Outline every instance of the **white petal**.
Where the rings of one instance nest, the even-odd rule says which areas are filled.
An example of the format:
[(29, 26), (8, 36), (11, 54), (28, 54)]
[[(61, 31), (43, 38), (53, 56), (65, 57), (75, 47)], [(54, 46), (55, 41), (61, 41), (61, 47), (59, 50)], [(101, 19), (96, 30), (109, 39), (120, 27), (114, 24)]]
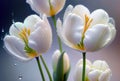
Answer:
[(7, 36), (9, 35), (5, 36), (4, 41), (5, 46), (8, 51), (9, 51), (11, 55), (15, 56), (16, 58), (21, 60), (22, 61), (26, 61), (30, 60), (29, 56), (28, 58), (24, 50), (24, 43), (22, 42), (23, 41), (18, 38), (14, 36)]
[(111, 17), (110, 16), (109, 21), (108, 23), (113, 24), (111, 25), (115, 26), (115, 20)]
[(84, 44), (87, 51), (92, 51), (90, 52), (95, 51), (96, 51), (105, 46), (109, 41), (110, 31), (108, 26), (106, 25), (98, 24), (94, 26), (86, 31), (85, 35)]
[[(76, 67), (83, 64), (83, 59), (81, 59), (77, 62)], [(90, 62), (87, 58), (86, 60), (86, 65), (90, 66), (91, 68), (92, 65), (91, 60)]]
[(52, 61), (53, 69), (55, 72), (57, 67), (59, 56), (60, 58), (60, 54), (61, 54), (59, 50), (57, 50), (53, 53), (52, 57)]
[(70, 12), (71, 13), (73, 9), (73, 7), (74, 6), (70, 5), (66, 8), (63, 19), (64, 21)]
[(68, 54), (65, 52), (64, 57), (63, 55), (64, 59), (63, 57), (64, 65), (64, 73), (68, 72), (68, 71), (70, 67), (70, 62)]
[(96, 60), (93, 64), (93, 68), (98, 69), (104, 71), (109, 68), (108, 63), (107, 65), (106, 61)]
[(102, 73), (98, 70), (94, 70), (88, 73), (88, 77), (89, 81), (100, 81), (98, 79), (100, 74)]
[(18, 38), (19, 34), (18, 36), (19, 32), (24, 28), (22, 27), (25, 27), (23, 23), (19, 22), (15, 22), (17, 23), (12, 24), (10, 27), (9, 31), (10, 35), (17, 36)]
[(83, 22), (84, 20), (85, 15), (88, 15), (89, 17), (90, 13), (90, 12), (88, 8), (83, 5), (76, 5), (74, 9), (73, 8), (73, 13), (78, 15), (82, 18)]
[[(56, 71), (57, 65), (58, 65), (58, 61), (60, 57), (61, 54), (59, 50), (56, 50), (53, 55), (52, 58), (52, 62), (54, 71)], [(67, 71), (68, 73), (68, 71), (70, 67), (69, 57), (68, 56), (66, 52), (63, 57), (64, 69), (64, 75)]]
[[(43, 21), (36, 24), (36, 30), (33, 32), (31, 34), (29, 38), (29, 46), (38, 52), (38, 54), (44, 53), (45, 52), (50, 48), (52, 41), (52, 32), (50, 26), (49, 26), (44, 22)], [(31, 42), (32, 40), (32, 44)]]
[(106, 11), (105, 11), (101, 9), (98, 9), (96, 10), (91, 13), (91, 17), (93, 20), (91, 24), (91, 26), (98, 24), (104, 24), (108, 23), (109, 19), (109, 16)]
[[(82, 65), (78, 66), (75, 68), (74, 78), (74, 81), (82, 81)], [(86, 78), (88, 77), (88, 73), (89, 73), (91, 69), (90, 66), (86, 65), (86, 74), (85, 72), (86, 76), (85, 74)]]
[(71, 44), (76, 45), (80, 42), (81, 38), (82, 33), (81, 35), (83, 27), (83, 23), (80, 17), (74, 14), (69, 14), (65, 20), (63, 24), (63, 30), (62, 31), (64, 32), (62, 32), (65, 37), (67, 40), (67, 42), (68, 40)]
[(41, 21), (40, 17), (36, 15), (31, 15), (29, 16), (24, 20), (24, 24), (26, 27), (31, 29), (32, 32), (35, 28), (34, 27), (34, 26), (37, 22)]
[(108, 40), (109, 42), (105, 44), (108, 45), (112, 43), (112, 42), (115, 38), (116, 34), (116, 30), (114, 25), (110, 23), (109, 22), (108, 27), (109, 25), (110, 35)]
[(60, 19), (58, 19), (57, 22), (57, 33), (61, 40), (67, 45), (71, 47), (73, 46), (65, 37), (63, 33), (63, 30), (62, 23)]
[(65, 4), (65, 1), (67, 0), (50, 0), (54, 11), (55, 12), (54, 15), (58, 13), (58, 12), (62, 10)]
[(28, 3), (33, 11), (34, 11), (40, 15), (42, 13), (36, 6), (33, 2), (33, 0), (26, 0), (26, 3)]
[(112, 70), (108, 69), (102, 73), (99, 78), (99, 81), (110, 81), (110, 79), (112, 75), (111, 71)]
[(38, 10), (36, 11), (41, 11), (41, 12), (46, 14), (49, 15), (50, 15), (50, 10), (49, 1), (47, 0), (32, 0), (33, 2), (34, 7)]

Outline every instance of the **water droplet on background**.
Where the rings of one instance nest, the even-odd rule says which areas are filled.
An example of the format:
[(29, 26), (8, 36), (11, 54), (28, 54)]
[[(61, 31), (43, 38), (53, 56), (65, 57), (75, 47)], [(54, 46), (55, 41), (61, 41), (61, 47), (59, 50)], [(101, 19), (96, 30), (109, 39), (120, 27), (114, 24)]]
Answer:
[(23, 77), (22, 74), (19, 74), (18, 79), (21, 80), (22, 80)]
[(4, 30), (2, 27), (2, 32), (3, 34)]
[(16, 64), (15, 62), (14, 66), (18, 65)]

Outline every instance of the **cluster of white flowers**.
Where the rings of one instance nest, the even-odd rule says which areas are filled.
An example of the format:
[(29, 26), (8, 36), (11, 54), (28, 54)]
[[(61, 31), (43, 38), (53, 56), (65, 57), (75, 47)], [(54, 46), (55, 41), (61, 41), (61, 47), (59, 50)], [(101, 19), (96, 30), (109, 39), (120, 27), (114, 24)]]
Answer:
[[(48, 17), (52, 17), (54, 16), (62, 10), (65, 4), (66, 0), (27, 0), (25, 1), (29, 4), (33, 11), (40, 15), (31, 15), (26, 18), (25, 18), (24, 22), (16, 22), (11, 25), (9, 31), (9, 35), (6, 35), (4, 39), (4, 43), (6, 48), (10, 53), (12, 55), (23, 61), (27, 61), (34, 58), (39, 56), (44, 53), (51, 47), (52, 41), (52, 32), (51, 27), (47, 18)], [(90, 13), (89, 9), (83, 5), (79, 4), (74, 7), (70, 4), (66, 9), (64, 14), (63, 21), (61, 21), (58, 17), (56, 24), (57, 30), (56, 30), (58, 35), (62, 41), (63, 42), (68, 46), (74, 49), (78, 50), (82, 52), (93, 52), (98, 50), (110, 44), (114, 39), (116, 34), (116, 30), (115, 26), (114, 21), (108, 14), (105, 10), (101, 9), (98, 9)], [(104, 61), (96, 60), (93, 64), (89, 61), (87, 59), (85, 77), (86, 81), (109, 81), (111, 75), (111, 71), (107, 63)], [(77, 64), (74, 76), (74, 80), (77, 81), (82, 81), (83, 62), (81, 59)], [(53, 55), (52, 60), (53, 68), (55, 73), (59, 64), (58, 62), (62, 53), (58, 50), (56, 50)], [(65, 52), (63, 56), (63, 74), (67, 73), (70, 69), (70, 62), (69, 57), (66, 52)]]

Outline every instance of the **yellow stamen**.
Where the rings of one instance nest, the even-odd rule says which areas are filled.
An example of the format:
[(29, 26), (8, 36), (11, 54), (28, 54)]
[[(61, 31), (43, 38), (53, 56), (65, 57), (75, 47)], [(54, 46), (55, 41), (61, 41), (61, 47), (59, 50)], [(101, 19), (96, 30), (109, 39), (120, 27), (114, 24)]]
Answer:
[(30, 31), (29, 27), (27, 31), (29, 37), (31, 31)]
[(28, 29), (25, 27), (20, 31), (19, 35), (22, 40), (26, 43), (28, 43), (28, 36), (29, 36), (31, 32), (29, 28)]
[(92, 19), (86, 15), (85, 16), (85, 20), (84, 27), (82, 35), (83, 37), (85, 33), (86, 32), (90, 25), (93, 20), (94, 19)]
[(90, 27), (91, 23), (91, 22), (94, 20), (89, 17), (90, 16), (85, 15), (85, 19), (84, 28), (82, 34), (82, 39), (81, 39), (79, 44), (76, 46), (75, 45), (76, 49), (83, 50), (84, 51), (85, 50), (84, 43), (85, 33), (88, 29)]

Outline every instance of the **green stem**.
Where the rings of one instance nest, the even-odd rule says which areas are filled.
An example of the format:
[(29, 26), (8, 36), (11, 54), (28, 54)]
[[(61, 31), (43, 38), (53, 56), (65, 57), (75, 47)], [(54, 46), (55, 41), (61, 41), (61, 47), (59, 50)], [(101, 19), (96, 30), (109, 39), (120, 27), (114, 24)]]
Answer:
[(36, 57), (37, 65), (38, 63), (39, 70), (41, 74), (42, 80), (45, 81), (45, 80), (42, 69), (39, 59), (39, 57)]
[[(60, 38), (57, 34), (57, 36), (59, 47), (60, 52), (62, 53), (62, 43)], [(54, 26), (57, 32), (56, 22), (56, 20), (55, 16), (52, 16), (52, 21), (53, 19)]]
[(81, 53), (83, 54), (83, 63), (82, 76), (82, 81), (85, 81), (85, 77), (86, 65), (86, 52)]
[(41, 54), (40, 57), (45, 68), (49, 77), (49, 80), (52, 81), (52, 78), (48, 68)]

